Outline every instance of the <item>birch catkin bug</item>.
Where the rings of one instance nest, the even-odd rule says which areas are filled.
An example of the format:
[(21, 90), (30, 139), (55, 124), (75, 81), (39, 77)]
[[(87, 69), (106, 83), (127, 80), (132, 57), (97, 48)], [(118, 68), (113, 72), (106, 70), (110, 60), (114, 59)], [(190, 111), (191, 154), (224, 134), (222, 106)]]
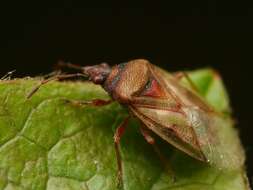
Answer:
[[(215, 112), (197, 93), (181, 84), (176, 76), (168, 73), (150, 63), (147, 60), (139, 59), (117, 65), (111, 68), (105, 63), (97, 65), (83, 67), (70, 64), (64, 64), (66, 66), (81, 70), (81, 72), (77, 74), (61, 75), (50, 78), (41, 82), (27, 97), (30, 97), (38, 90), (40, 86), (52, 80), (57, 80), (79, 76), (87, 76), (93, 83), (101, 85), (105, 90), (111, 96), (112, 100), (108, 101), (102, 100), (80, 101), (70, 101), (75, 104), (89, 104), (97, 106), (106, 105), (114, 100), (127, 107), (130, 113), (142, 122), (141, 132), (147, 142), (153, 145), (160, 156), (163, 160), (163, 158), (155, 145), (155, 141), (148, 131), (152, 131), (170, 144), (194, 158), (220, 168), (233, 168), (243, 165), (244, 159), (233, 154), (240, 149), (240, 142), (235, 138), (234, 144), (236, 144), (234, 150), (228, 150), (229, 144), (220, 134), (218, 130), (224, 130), (224, 127), (230, 127), (224, 124), (226, 119), (223, 115)], [(121, 180), (122, 172), (122, 168), (119, 150), (119, 145), (120, 139), (123, 134), (128, 122), (128, 118), (126, 118), (117, 129), (115, 133), (114, 138), (118, 168), (118, 176)]]

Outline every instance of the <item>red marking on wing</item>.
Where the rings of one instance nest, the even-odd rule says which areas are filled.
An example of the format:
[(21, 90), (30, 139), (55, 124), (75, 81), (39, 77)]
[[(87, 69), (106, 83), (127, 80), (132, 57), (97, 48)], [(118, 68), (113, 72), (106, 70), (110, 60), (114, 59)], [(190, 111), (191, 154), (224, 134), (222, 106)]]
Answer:
[(165, 94), (161, 87), (156, 80), (153, 79), (151, 82), (151, 83), (150, 87), (144, 90), (141, 95), (145, 96), (156, 97), (165, 97)]

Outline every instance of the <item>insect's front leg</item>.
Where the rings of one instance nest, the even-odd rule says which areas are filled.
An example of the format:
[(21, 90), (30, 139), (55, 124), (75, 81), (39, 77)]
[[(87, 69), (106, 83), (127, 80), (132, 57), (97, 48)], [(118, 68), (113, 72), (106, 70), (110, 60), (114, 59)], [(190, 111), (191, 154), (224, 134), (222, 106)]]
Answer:
[(114, 143), (116, 155), (118, 171), (117, 174), (117, 184), (120, 188), (123, 184), (123, 181), (122, 176), (123, 178), (122, 174), (123, 176), (122, 169), (122, 162), (120, 152), (120, 145), (119, 147), (120, 143), (120, 140), (125, 131), (126, 127), (127, 127), (130, 116), (127, 117), (127, 118), (123, 120), (123, 121), (116, 130), (114, 136)]
[(174, 181), (176, 180), (175, 175), (171, 166), (169, 162), (162, 153), (158, 147), (155, 142), (155, 140), (151, 135), (149, 131), (149, 129), (148, 131), (144, 125), (140, 128), (141, 133), (144, 137), (147, 142), (152, 145), (152, 146), (154, 150), (157, 154), (162, 163), (166, 170), (170, 175), (171, 177), (172, 175), (172, 180)]
[(74, 100), (64, 99), (64, 102), (70, 104), (74, 106), (80, 107), (89, 105), (94, 106), (104, 106), (112, 103), (114, 101), (112, 100), (106, 100), (100, 99), (84, 100)]

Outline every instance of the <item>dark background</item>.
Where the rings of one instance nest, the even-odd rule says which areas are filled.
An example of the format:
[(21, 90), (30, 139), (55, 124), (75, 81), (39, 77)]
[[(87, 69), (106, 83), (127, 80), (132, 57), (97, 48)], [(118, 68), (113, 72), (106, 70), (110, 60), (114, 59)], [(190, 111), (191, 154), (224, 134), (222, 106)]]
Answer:
[(235, 117), (239, 121), (240, 134), (247, 153), (247, 164), (249, 176), (252, 179), (253, 171), (253, 156), (252, 91), (253, 38), (252, 17), (253, 13), (252, 4), (221, 4), (214, 0), (200, 3), (185, 3), (181, 1), (168, 5), (160, 3), (149, 2), (131, 5), (123, 5), (114, 8), (108, 5), (97, 7), (89, 7), (70, 1), (63, 1), (59, 3), (48, 2), (38, 3), (26, 3), (22, 1), (12, 2), (10, 4), (1, 6), (1, 14), (0, 70), (1, 76), (13, 69), (17, 70), (14, 76), (34, 76), (51, 72), (54, 64), (60, 59), (83, 65), (90, 65), (102, 62), (107, 62), (111, 65), (137, 58), (145, 58), (158, 65), (170, 71), (199, 68), (209, 66), (218, 70), (222, 75), (230, 95)]

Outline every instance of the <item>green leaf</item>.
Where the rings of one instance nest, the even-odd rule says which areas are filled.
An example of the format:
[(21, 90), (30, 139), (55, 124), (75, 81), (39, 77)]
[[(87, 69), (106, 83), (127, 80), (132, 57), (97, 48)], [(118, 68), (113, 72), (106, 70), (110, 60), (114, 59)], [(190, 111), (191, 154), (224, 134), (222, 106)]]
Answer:
[[(27, 101), (26, 95), (39, 83), (38, 79), (17, 79), (13, 80), (0, 82), (0, 189), (51, 190), (55, 189), (78, 190), (111, 190), (116, 189), (116, 175), (117, 169), (113, 141), (113, 135), (116, 127), (127, 115), (127, 111), (116, 102), (103, 107), (77, 107), (67, 104), (63, 99), (88, 100), (96, 98), (105, 99), (109, 98), (102, 88), (87, 82), (51, 82), (43, 87)], [(245, 190), (249, 188), (243, 165), (233, 170), (220, 170), (191, 158), (156, 137), (159, 146), (171, 165), (176, 177), (176, 181), (172, 181), (171, 175), (167, 172), (152, 148), (144, 140), (138, 130), (139, 123), (136, 119), (132, 119), (121, 142), (121, 151), (123, 166), (124, 189), (129, 190), (236, 190)], [(217, 111), (228, 113), (230, 109), (227, 95), (220, 78), (213, 70), (205, 69), (189, 73), (191, 78), (203, 96)], [(234, 133), (233, 125), (229, 127), (228, 133)], [(239, 156), (244, 157), (243, 151), (238, 151)], [(224, 138), (231, 138), (228, 134)]]

